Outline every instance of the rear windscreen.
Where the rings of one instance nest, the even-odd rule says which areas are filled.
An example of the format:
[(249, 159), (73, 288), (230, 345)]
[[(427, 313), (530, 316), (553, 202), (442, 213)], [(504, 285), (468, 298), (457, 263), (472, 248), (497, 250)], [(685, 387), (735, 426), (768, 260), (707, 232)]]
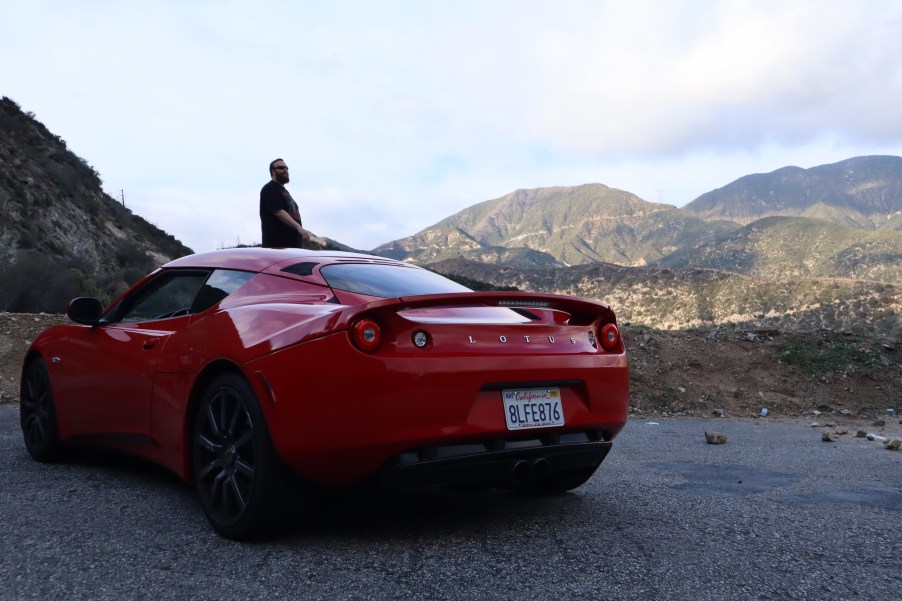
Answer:
[(392, 265), (348, 263), (350, 264), (335, 264), (322, 267), (320, 273), (331, 288), (361, 294), (384, 298), (455, 292), (468, 292), (472, 290), (440, 275), (421, 268)]

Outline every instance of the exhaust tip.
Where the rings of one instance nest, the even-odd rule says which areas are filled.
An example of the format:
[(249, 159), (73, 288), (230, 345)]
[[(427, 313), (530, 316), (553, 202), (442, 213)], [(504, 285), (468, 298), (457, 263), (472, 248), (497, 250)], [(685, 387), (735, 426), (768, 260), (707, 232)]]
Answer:
[(548, 469), (548, 461), (544, 458), (537, 458), (531, 462), (530, 468), (530, 475), (532, 480), (539, 480), (545, 477)]
[(511, 464), (508, 470), (507, 477), (508, 481), (514, 484), (521, 484), (527, 481), (530, 477), (532, 469), (530, 464), (524, 460), (518, 460)]

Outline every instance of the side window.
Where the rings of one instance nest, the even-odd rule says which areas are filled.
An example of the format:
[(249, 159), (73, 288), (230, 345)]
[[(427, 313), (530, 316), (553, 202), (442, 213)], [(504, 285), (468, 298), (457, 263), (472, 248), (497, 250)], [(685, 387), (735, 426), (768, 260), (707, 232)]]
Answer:
[(191, 313), (200, 313), (217, 304), (252, 278), (255, 274), (251, 272), (218, 269), (214, 272), (202, 287), (191, 308)]
[(172, 271), (161, 275), (135, 293), (134, 300), (128, 299), (128, 304), (118, 321), (125, 322), (136, 322), (163, 319), (191, 313), (191, 308), (208, 275), (208, 272), (188, 271), (184, 272)]

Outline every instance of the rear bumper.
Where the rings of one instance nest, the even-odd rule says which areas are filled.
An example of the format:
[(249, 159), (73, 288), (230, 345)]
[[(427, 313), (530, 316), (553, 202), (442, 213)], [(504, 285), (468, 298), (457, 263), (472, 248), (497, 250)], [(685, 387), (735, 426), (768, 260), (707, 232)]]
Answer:
[[(485, 473), (484, 479), (493, 480), (513, 461), (546, 458), (545, 468), (562, 470), (567, 461), (598, 465), (604, 457), (580, 460), (582, 451), (612, 442), (627, 421), (629, 380), (626, 356), (584, 353), (564, 356), (544, 354), (520, 355), (424, 355), (420, 358), (366, 355), (348, 348), (347, 336), (334, 335), (281, 351), (244, 365), (260, 400), (276, 451), (289, 468), (319, 484), (335, 488), (353, 487), (382, 473), (402, 487), (432, 478), (440, 484), (453, 483), (457, 472)], [(559, 387), (566, 425), (552, 428), (512, 431), (506, 427), (502, 390), (536, 387)], [(567, 437), (576, 432), (595, 432), (594, 439), (583, 434), (582, 449)], [(525, 440), (542, 441), (529, 447)]]
[(474, 485), (517, 487), (562, 473), (578, 470), (594, 470), (602, 463), (613, 445), (610, 441), (601, 440), (599, 431), (569, 433), (515, 441), (495, 440), (425, 447), (400, 453), (387, 462), (380, 475), (380, 487), (389, 490), (410, 490), (441, 486)]

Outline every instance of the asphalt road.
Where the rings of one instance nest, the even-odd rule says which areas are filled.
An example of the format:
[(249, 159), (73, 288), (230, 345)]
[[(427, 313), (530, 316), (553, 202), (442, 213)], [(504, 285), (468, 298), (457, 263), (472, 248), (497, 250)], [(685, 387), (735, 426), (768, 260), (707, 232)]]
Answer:
[[(44, 465), (31, 461), (22, 444), (16, 405), (0, 405), (0, 518), (0, 599), (526, 599), (740, 600), (745, 599), (899, 599), (902, 584), (902, 452), (887, 451), (878, 443), (844, 436), (835, 443), (822, 443), (819, 430), (804, 426), (760, 421), (691, 420), (631, 421), (600, 471), (584, 486), (571, 493), (549, 498), (532, 498), (504, 492), (465, 496), (434, 492), (404, 497), (385, 507), (362, 510), (336, 506), (322, 511), (301, 528), (265, 542), (239, 544), (219, 538), (208, 526), (191, 489), (167, 472), (130, 460), (92, 452), (64, 464)], [(726, 445), (706, 445), (703, 430), (716, 429), (729, 436)]]

